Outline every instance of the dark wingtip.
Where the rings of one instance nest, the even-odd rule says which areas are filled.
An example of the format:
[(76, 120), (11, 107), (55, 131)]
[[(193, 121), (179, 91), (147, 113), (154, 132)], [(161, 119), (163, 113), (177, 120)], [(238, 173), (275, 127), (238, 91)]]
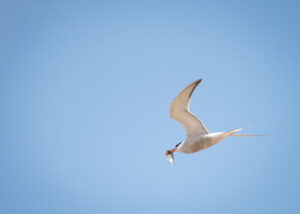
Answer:
[(193, 84), (197, 85), (196, 86), (202, 82), (200, 81), (204, 80), (201, 78), (197, 80), (192, 83)]
[(204, 79), (201, 78), (197, 80), (196, 83), (198, 84)]
[(202, 80), (202, 78), (201, 78), (197, 80), (192, 83), (191, 82), (191, 86), (192, 84), (196, 84), (195, 85), (191, 92), (189, 96), (190, 99), (191, 97), (193, 92), (198, 85)]

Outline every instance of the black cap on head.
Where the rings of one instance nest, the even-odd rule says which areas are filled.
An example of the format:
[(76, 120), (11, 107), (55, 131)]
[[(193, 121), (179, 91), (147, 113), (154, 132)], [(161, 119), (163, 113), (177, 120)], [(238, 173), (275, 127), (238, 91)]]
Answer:
[(175, 148), (176, 148), (183, 142), (179, 142), (181, 143), (176, 144)]

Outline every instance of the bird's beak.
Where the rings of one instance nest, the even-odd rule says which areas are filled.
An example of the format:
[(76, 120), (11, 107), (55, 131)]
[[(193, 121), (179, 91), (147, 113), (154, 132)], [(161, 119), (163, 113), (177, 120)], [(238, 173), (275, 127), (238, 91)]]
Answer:
[(174, 156), (172, 150), (170, 151), (171, 150), (167, 150), (165, 151), (165, 155), (166, 159), (171, 163), (172, 167), (174, 163)]

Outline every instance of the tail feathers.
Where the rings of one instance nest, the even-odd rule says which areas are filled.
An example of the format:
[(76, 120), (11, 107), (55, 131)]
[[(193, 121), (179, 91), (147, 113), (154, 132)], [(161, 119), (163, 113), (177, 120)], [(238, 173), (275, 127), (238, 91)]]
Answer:
[(238, 129), (231, 130), (224, 132), (222, 132), (222, 136), (224, 137), (231, 136), (237, 132), (241, 130), (242, 130), (242, 128), (238, 128)]
[(259, 135), (255, 134), (251, 135), (247, 134), (233, 134), (229, 136), (245, 137), (249, 137), (247, 136), (252, 137), (263, 136), (267, 136), (265, 135)]
[(244, 128), (239, 128), (237, 129), (231, 130), (227, 132), (225, 133), (227, 133), (231, 136), (237, 132), (243, 129)]
[(229, 133), (231, 134), (229, 136), (245, 137), (255, 137), (260, 136), (264, 136), (266, 135), (251, 134), (234, 134), (237, 132), (243, 129), (244, 128), (237, 128), (239, 129), (235, 129), (228, 132)]

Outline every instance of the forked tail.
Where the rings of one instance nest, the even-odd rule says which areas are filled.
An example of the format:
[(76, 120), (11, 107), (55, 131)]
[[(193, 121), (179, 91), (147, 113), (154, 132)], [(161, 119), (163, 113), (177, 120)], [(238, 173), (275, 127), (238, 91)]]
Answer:
[(251, 134), (233, 134), (230, 136), (241, 137), (250, 137), (263, 136), (267, 136), (265, 135), (261, 135), (255, 134), (249, 135)]
[(251, 134), (234, 134), (237, 132), (243, 129), (244, 128), (237, 128), (239, 129), (235, 129), (227, 132), (231, 133), (229, 135), (229, 136), (242, 137), (255, 137), (260, 136), (264, 136), (266, 135)]

